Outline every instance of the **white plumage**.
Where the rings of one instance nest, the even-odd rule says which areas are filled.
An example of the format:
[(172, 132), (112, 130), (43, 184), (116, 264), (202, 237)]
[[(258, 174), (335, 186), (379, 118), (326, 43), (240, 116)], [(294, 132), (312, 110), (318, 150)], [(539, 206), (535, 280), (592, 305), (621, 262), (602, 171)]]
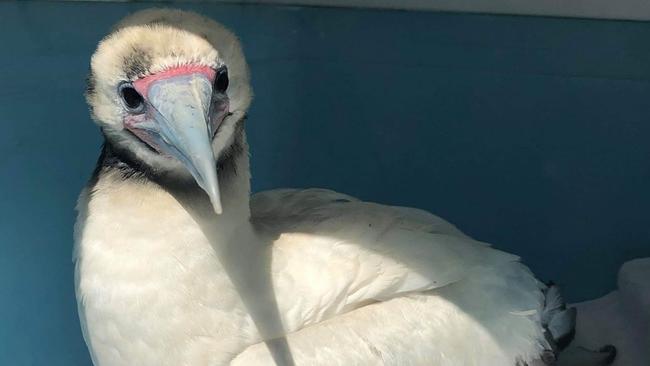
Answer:
[[(362, 202), (345, 195), (322, 189), (268, 191), (250, 197), (248, 149), (241, 125), (250, 100), (247, 69), (236, 38), (215, 23), (191, 13), (166, 10), (145, 11), (129, 17), (99, 47), (93, 58), (88, 102), (106, 137), (106, 145), (92, 182), (80, 197), (75, 249), (77, 295), (84, 336), (96, 365), (267, 365), (273, 361), (264, 340), (285, 336), (296, 365), (512, 365), (530, 363), (555, 345), (545, 336), (542, 321), (546, 289), (516, 257), (472, 239), (444, 220), (421, 210)], [(126, 114), (115, 88), (124, 80), (136, 83), (139, 78), (190, 62), (212, 67), (225, 63), (231, 72), (229, 114), (222, 122), (211, 144), (218, 163), (223, 214), (216, 216), (207, 197), (180, 164), (127, 132), (121, 123)], [(282, 351), (282, 342), (270, 341), (270, 348)], [(135, 62), (140, 68), (130, 76), (128, 68)]]
[[(540, 286), (527, 269), (516, 262), (516, 258), (469, 239), (441, 219), (418, 210), (383, 206), (358, 201), (326, 190), (283, 190), (260, 193), (252, 201), (253, 222), (262, 230), (259, 240), (272, 246), (270, 271), (283, 323), (290, 335), (289, 339), (297, 364), (354, 364), (353, 359), (365, 365), (384, 360), (389, 364), (456, 364), (514, 364), (517, 357), (529, 359), (538, 355), (544, 346), (538, 310), (544, 305)], [(262, 341), (210, 243), (190, 216), (171, 195), (151, 183), (127, 182), (109, 176), (100, 180), (89, 203), (81, 235), (79, 259), (79, 291), (88, 329), (87, 338), (99, 365), (125, 365), (137, 360), (139, 365), (218, 365), (243, 352), (238, 358), (244, 366), (266, 349), (262, 346), (246, 348)], [(463, 358), (445, 362), (452, 352)], [(248, 266), (250, 261), (245, 259), (237, 265)], [(428, 291), (452, 283), (443, 289)], [(246, 268), (257, 273), (260, 268)]]

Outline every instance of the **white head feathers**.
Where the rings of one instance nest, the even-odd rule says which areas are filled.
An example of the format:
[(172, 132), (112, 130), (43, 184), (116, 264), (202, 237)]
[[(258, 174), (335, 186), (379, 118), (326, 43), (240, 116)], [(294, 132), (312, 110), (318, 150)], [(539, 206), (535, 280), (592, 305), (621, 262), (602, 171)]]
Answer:
[(232, 117), (225, 120), (222, 127), (224, 133), (216, 137), (213, 142), (215, 157), (233, 139), (230, 132), (248, 109), (252, 98), (248, 68), (239, 41), (235, 35), (217, 22), (192, 12), (168, 9), (147, 9), (133, 14), (125, 18), (115, 26), (114, 31), (101, 41), (92, 57), (86, 97), (93, 118), (103, 130), (110, 142), (126, 149), (135, 154), (137, 158), (154, 168), (173, 171), (181, 166), (153, 153), (132, 135), (124, 130), (123, 122), (125, 113), (118, 91), (119, 85), (175, 67), (191, 64), (216, 68), (223, 65), (227, 66), (229, 80), (228, 95)]

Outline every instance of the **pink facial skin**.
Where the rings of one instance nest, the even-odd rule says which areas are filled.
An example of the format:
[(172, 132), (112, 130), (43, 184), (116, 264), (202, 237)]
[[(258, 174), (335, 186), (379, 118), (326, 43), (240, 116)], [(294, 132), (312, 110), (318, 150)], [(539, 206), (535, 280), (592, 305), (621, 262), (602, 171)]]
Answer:
[(156, 81), (176, 76), (193, 74), (196, 73), (202, 74), (206, 76), (210, 82), (213, 82), (216, 74), (215, 70), (208, 66), (192, 64), (189, 64), (167, 69), (162, 71), (142, 78), (137, 80), (133, 83), (134, 88), (145, 98), (147, 98), (149, 87)]
[[(146, 99), (151, 85), (157, 81), (178, 76), (196, 74), (203, 74), (212, 84), (216, 76), (215, 70), (208, 66), (192, 64), (188, 64), (164, 70), (160, 72), (138, 79), (133, 82), (133, 86), (138, 93)], [(134, 134), (140, 139), (162, 155), (165, 155), (145, 130), (138, 128), (139, 124), (153, 118), (150, 114), (146, 113), (140, 114), (129, 114), (124, 117), (124, 127)], [(210, 128), (214, 138), (214, 133), (229, 111), (229, 104), (227, 98), (219, 103), (215, 103), (216, 108), (211, 115)]]
[(150, 138), (148, 133), (144, 130), (137, 127), (138, 124), (145, 121), (148, 118), (146, 114), (140, 114), (136, 115), (127, 115), (124, 119), (124, 127), (128, 130), (160, 154), (167, 156), (167, 155), (163, 153), (157, 144)]

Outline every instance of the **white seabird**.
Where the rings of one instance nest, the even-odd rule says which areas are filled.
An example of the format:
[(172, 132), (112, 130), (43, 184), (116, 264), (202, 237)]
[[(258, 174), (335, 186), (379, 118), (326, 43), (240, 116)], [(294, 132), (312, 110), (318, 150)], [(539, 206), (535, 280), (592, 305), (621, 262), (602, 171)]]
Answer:
[[(237, 38), (220, 24), (193, 13), (170, 10), (144, 10), (125, 18), (99, 45), (92, 59), (86, 97), (93, 116), (106, 140), (93, 178), (80, 196), (76, 229), (76, 294), (85, 339), (95, 365), (190, 366), (294, 364), (299, 365), (531, 365), (536, 362), (553, 363), (573, 334), (575, 311), (566, 308), (556, 287), (544, 285), (515, 257), (470, 238), (443, 219), (417, 209), (378, 205), (324, 189), (282, 189), (250, 195), (248, 149), (243, 124), (252, 98), (247, 66)], [(612, 347), (589, 353), (585, 365), (606, 365), (614, 356)]]

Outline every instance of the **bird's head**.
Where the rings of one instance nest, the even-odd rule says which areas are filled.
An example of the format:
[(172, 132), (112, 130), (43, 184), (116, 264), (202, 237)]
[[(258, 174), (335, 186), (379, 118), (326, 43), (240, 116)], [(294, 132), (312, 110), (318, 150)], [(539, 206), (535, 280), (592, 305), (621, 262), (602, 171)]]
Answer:
[(222, 212), (218, 182), (217, 160), (234, 143), (235, 134), (249, 106), (251, 99), (248, 70), (239, 42), (233, 34), (218, 23), (194, 13), (163, 9), (149, 9), (129, 16), (116, 25), (115, 30), (100, 42), (92, 58), (86, 98), (94, 120), (98, 123), (109, 143), (122, 151), (147, 170), (168, 176), (192, 177), (208, 195), (216, 213)]

